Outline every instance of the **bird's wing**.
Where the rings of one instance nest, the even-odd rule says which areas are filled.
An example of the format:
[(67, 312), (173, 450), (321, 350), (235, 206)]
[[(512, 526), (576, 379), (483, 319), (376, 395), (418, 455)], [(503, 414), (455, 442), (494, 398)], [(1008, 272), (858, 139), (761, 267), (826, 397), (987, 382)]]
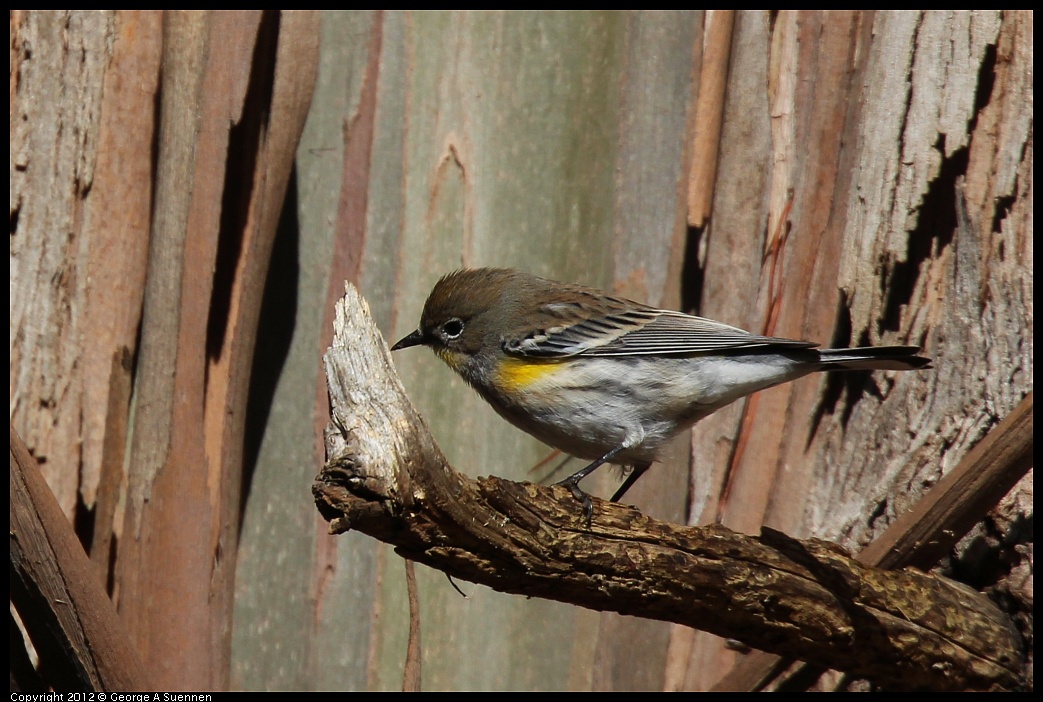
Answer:
[(538, 357), (654, 355), (673, 355), (764, 347), (789, 348), (810, 348), (817, 345), (810, 342), (755, 335), (738, 328), (704, 318), (612, 300), (613, 304), (605, 305), (606, 309), (593, 310), (586, 308), (568, 313), (563, 309), (553, 309), (543, 318), (547, 323), (519, 338), (504, 340), (504, 350), (515, 355)]

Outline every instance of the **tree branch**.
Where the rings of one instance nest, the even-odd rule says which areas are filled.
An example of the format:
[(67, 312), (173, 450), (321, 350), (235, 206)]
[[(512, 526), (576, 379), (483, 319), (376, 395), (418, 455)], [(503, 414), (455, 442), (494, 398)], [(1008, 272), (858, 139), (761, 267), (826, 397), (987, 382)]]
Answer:
[(327, 462), (313, 489), (319, 509), (335, 533), (356, 529), (395, 546), (398, 554), (451, 574), (505, 592), (552, 599), (591, 608), (685, 624), (776, 653), (811, 660), (891, 687), (934, 689), (991, 689), (1016, 687), (1021, 660), (1015, 634), (1005, 616), (983, 596), (959, 584), (912, 569), (885, 571), (860, 564), (836, 546), (819, 540), (799, 541), (768, 530), (756, 539), (718, 526), (682, 527), (652, 520), (630, 507), (594, 499), (594, 517), (589, 529), (571, 493), (567, 489), (516, 483), (493, 477), (472, 480), (452, 470), (412, 406), (392, 369), (389, 353), (358, 293), (350, 286), (337, 308), (334, 343), (325, 358), (333, 419), (326, 432)]
[(153, 689), (138, 655), (122, 627), (114, 605), (103, 589), (82, 547), (24, 443), (11, 426), (10, 436), (10, 568), (11, 598), (41, 659), (41, 666), (48, 671), (47, 681), (56, 691), (141, 691)]

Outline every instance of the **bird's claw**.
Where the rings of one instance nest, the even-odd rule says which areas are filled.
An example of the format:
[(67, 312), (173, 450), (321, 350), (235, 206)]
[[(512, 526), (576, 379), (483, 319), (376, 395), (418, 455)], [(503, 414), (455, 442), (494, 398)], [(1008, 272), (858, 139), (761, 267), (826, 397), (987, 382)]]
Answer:
[(568, 488), (574, 497), (581, 502), (585, 519), (586, 526), (589, 530), (592, 522), (593, 504), (590, 496), (579, 487), (578, 481), (568, 478), (556, 484)]

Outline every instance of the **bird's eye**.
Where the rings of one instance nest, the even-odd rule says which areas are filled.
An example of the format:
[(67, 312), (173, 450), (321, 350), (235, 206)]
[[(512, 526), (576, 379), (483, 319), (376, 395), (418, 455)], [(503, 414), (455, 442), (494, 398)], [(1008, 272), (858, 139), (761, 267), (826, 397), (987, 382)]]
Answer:
[(442, 332), (445, 338), (450, 340), (458, 338), (462, 333), (464, 326), (463, 321), (457, 318), (453, 318), (443, 323), (441, 327)]

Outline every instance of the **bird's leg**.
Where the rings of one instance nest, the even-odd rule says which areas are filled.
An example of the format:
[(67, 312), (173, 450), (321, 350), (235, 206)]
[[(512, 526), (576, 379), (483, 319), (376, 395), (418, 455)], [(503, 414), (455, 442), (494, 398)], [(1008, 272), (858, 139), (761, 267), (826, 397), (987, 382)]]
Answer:
[[(591, 521), (593, 508), (590, 496), (579, 488), (579, 482), (599, 467), (609, 461), (625, 448), (625, 446), (619, 446), (580, 470), (555, 485), (568, 487), (576, 499), (582, 503), (587, 526), (589, 528)], [(628, 483), (632, 484), (632, 480), (628, 479)]]
[(611, 499), (612, 502), (618, 502), (640, 477), (647, 471), (652, 462), (646, 462), (644, 463), (634, 464), (630, 473)]

